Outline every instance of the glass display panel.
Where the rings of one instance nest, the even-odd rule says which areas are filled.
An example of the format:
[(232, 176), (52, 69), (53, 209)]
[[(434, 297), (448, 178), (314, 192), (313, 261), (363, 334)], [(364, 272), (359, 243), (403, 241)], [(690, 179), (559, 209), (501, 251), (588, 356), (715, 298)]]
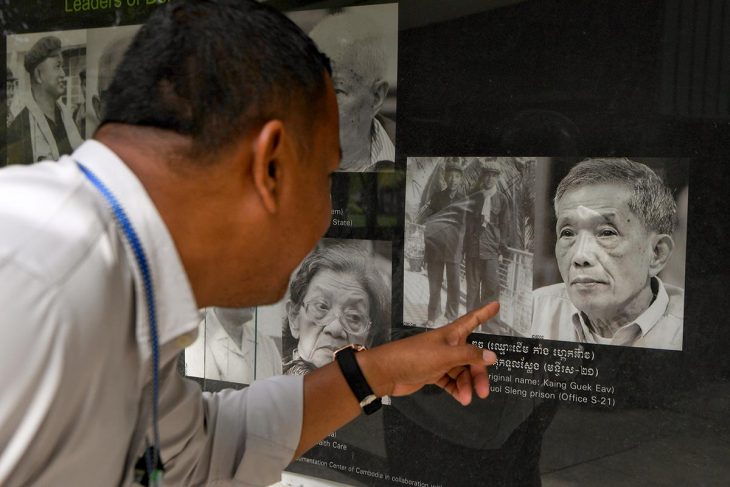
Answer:
[[(327, 437), (287, 468), (281, 486), (676, 485), (727, 485), (730, 451), (730, 325), (723, 307), (730, 270), (727, 220), (730, 144), (730, 6), (725, 1), (403, 0), (397, 2), (330, 0), (268, 0), (312, 36), (331, 59), (340, 112), (342, 170), (333, 176), (331, 227), (294, 275), (281, 302), (254, 309), (205, 308), (197, 339), (180, 357), (178, 369), (208, 391), (247, 387), (252, 381), (283, 373), (303, 374), (328, 362), (335, 347), (357, 340), (371, 346), (441, 326), (480, 303), (499, 299), (501, 312), (469, 337), (472, 344), (495, 351), (499, 360), (491, 369), (491, 396), (463, 408), (435, 387), (426, 387), (412, 396), (387, 398), (381, 412), (361, 417)], [(0, 104), (6, 123), (0, 125), (0, 164), (29, 164), (69, 152), (94, 133), (103, 114), (105, 93), (119, 59), (141, 23), (162, 2), (149, 0), (72, 1), (6, 0), (2, 2), (0, 60), (7, 77)]]

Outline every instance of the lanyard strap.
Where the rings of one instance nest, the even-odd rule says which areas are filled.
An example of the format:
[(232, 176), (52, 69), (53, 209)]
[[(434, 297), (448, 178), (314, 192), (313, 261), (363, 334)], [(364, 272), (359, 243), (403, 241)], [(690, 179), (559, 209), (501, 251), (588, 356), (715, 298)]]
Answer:
[(147, 468), (150, 481), (160, 477), (162, 469), (157, 469), (157, 463), (163, 464), (159, 456), (160, 448), (160, 442), (158, 422), (159, 386), (159, 348), (156, 305), (150, 269), (142, 244), (131, 222), (117, 198), (97, 176), (89, 169), (77, 161), (77, 165), (85, 176), (94, 186), (104, 198), (109, 206), (119, 227), (123, 233), (134, 254), (143, 282), (150, 332), (152, 355), (152, 423), (154, 435), (153, 451), (147, 453)]

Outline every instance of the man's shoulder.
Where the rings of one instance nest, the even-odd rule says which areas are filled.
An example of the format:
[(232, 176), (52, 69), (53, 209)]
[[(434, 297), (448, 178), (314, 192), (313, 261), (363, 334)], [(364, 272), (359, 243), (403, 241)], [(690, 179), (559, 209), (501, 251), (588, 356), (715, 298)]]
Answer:
[(563, 282), (555, 284), (549, 285), (538, 288), (533, 291), (533, 299), (568, 299), (567, 292), (565, 286)]
[(25, 133), (29, 131), (30, 119), (28, 107), (24, 107), (13, 119), (7, 129), (7, 137), (9, 143), (21, 138)]
[(571, 319), (574, 309), (570, 301), (564, 283), (559, 283), (538, 288), (533, 291), (532, 326), (532, 337), (537, 338), (572, 341), (576, 340), (575, 331)]
[(684, 289), (674, 285), (663, 283), (669, 299), (666, 314), (670, 315), (681, 320), (684, 318)]
[(395, 121), (381, 114), (377, 114), (375, 118), (382, 126), (391, 141), (395, 141), (395, 137), (396, 125)]
[(64, 158), (59, 162), (47, 162), (26, 166), (11, 166), (0, 171), (0, 227), (4, 229), (0, 237), (0, 262), (11, 261), (48, 282), (59, 281), (81, 261), (96, 242), (105, 227), (104, 214), (98, 210), (91, 193), (85, 189), (79, 170), (70, 158)]

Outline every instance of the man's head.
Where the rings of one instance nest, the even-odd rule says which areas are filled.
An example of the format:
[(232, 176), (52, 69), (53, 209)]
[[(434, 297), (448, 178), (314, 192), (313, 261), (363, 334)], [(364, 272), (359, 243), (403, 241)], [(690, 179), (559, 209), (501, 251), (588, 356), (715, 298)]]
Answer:
[(495, 160), (482, 160), (480, 166), (479, 184), (481, 189), (490, 190), (496, 187), (501, 173), (501, 170), (497, 161)]
[(54, 36), (47, 36), (38, 40), (31, 48), (25, 56), (24, 63), (25, 70), (29, 73), (34, 96), (38, 96), (40, 93), (55, 100), (59, 98), (65, 93), (66, 85), (65, 74), (63, 68), (63, 59), (61, 53), (61, 40)]
[(463, 168), (458, 162), (454, 161), (447, 161), (444, 167), (444, 179), (446, 183), (447, 187), (450, 191), (454, 191), (459, 189), (462, 183), (463, 177)]
[(336, 98), (329, 73), (329, 61), (294, 23), (271, 7), (252, 0), (178, 0), (157, 8), (126, 50), (107, 92), (103, 121), (94, 137), (110, 145), (144, 183), (172, 234), (200, 306), (242, 307), (278, 301), (284, 294), (291, 273), (328, 228), (330, 220), (330, 174), (337, 169), (340, 155)]
[(373, 120), (380, 110), (386, 98), (388, 90), (388, 83), (385, 78), (386, 62), (382, 36), (377, 26), (367, 17), (348, 12), (326, 17), (313, 28), (310, 35), (317, 45), (332, 61), (334, 86), (337, 94), (340, 119), (340, 138), (343, 154), (342, 169), (347, 169), (348, 165), (357, 163), (364, 157), (370, 158), (370, 145)]
[(178, 0), (156, 10), (139, 31), (119, 63), (108, 91), (103, 123), (114, 122), (150, 126), (173, 131), (191, 138), (197, 153), (201, 156), (230, 145), (267, 120), (288, 118), (309, 113), (307, 109), (321, 104), (325, 91), (325, 73), (330, 70), (328, 61), (300, 29), (275, 9), (251, 0)]
[(390, 311), (387, 286), (384, 279), (372, 265), (372, 260), (361, 250), (344, 246), (330, 246), (317, 249), (305, 258), (290, 285), (289, 300), (287, 304), (287, 331), (297, 342), (296, 347), (300, 358), (319, 367), (332, 361), (332, 353), (348, 343), (357, 343), (368, 346), (384, 341), (390, 316)]
[(658, 274), (665, 266), (671, 254), (673, 246), (672, 238), (676, 217), (676, 205), (670, 191), (650, 168), (643, 164), (626, 159), (589, 159), (573, 167), (557, 188), (554, 203), (557, 220), (556, 259), (570, 298), (574, 305), (592, 319), (622, 324), (632, 320), (648, 307), (652, 298), (650, 279)]

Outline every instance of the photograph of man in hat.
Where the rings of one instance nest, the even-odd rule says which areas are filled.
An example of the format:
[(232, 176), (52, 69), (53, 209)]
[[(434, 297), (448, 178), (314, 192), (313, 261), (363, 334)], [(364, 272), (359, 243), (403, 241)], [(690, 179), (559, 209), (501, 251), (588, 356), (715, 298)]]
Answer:
[(508, 198), (499, 189), (499, 182), (501, 171), (498, 160), (480, 160), (480, 174), (475, 184), (474, 190), (470, 195), (469, 211), (466, 218), (466, 227), (464, 244), (467, 293), (467, 309), (492, 301), (497, 301), (499, 297), (498, 267), (500, 254), (510, 244), (512, 237), (510, 223), (512, 219)]
[(30, 82), (30, 92), (25, 98), (18, 114), (8, 128), (7, 139), (8, 143), (7, 156), (7, 164), (29, 164), (43, 160), (55, 160), (64, 154), (68, 154), (82, 143), (82, 139), (74, 121), (72, 113), (60, 100), (66, 91), (66, 75), (61, 51), (62, 45), (61, 40), (55, 36), (45, 36), (36, 41), (24, 57), (23, 65), (29, 76)]
[[(427, 320), (424, 326), (430, 327), (454, 320), (459, 314), (459, 303), (461, 290), (459, 269), (463, 258), (465, 213), (465, 195), (462, 188), (463, 178), (463, 167), (457, 159), (448, 159), (443, 166), (443, 177), (446, 187), (442, 190), (434, 193), (418, 214), (417, 223), (425, 225), (424, 237), (425, 243), (425, 261), (427, 270), (429, 294)], [(443, 323), (435, 323), (441, 318), (441, 292), (445, 270), (447, 296)]]

